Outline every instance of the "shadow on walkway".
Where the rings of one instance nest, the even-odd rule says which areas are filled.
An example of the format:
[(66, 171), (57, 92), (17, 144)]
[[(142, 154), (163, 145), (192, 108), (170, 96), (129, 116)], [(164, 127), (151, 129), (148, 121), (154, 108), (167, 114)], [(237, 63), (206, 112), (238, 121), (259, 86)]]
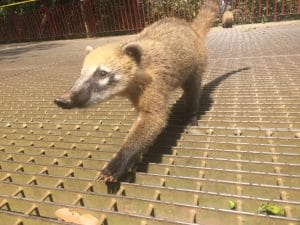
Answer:
[[(170, 115), (170, 119), (166, 128), (157, 139), (149, 151), (145, 156), (143, 162), (138, 167), (138, 171), (143, 172), (148, 172), (148, 163), (162, 163), (162, 154), (172, 154), (172, 148), (177, 146), (178, 141), (188, 125), (189, 121), (185, 119), (184, 111), (184, 107), (183, 96), (173, 105)], [(224, 80), (228, 79), (229, 77), (242, 71), (249, 70), (249, 67), (245, 67), (237, 70), (232, 71), (222, 75), (203, 86), (202, 90), (202, 94), (200, 98), (200, 106), (199, 110), (197, 114), (197, 119), (201, 120), (202, 115), (209, 111), (213, 103), (212, 94)], [(199, 122), (201, 126), (201, 121), (199, 121)]]
[[(185, 119), (184, 110), (183, 97), (180, 97), (172, 107), (167, 127), (165, 129), (159, 136), (149, 151), (144, 157), (142, 162), (137, 165), (136, 171), (141, 172), (147, 173), (149, 163), (162, 163), (162, 154), (172, 154), (172, 148), (177, 146), (177, 142), (188, 125), (189, 121)], [(209, 111), (213, 103), (211, 95), (214, 91), (223, 81), (227, 79), (231, 76), (245, 70), (249, 70), (249, 67), (245, 67), (240, 69), (229, 72), (222, 75), (203, 86), (202, 90), (202, 94), (199, 101), (200, 101), (201, 105), (197, 114), (197, 119), (200, 120), (202, 115)], [(107, 192), (111, 194), (117, 193), (120, 187), (120, 182), (115, 183), (107, 184)], [(121, 179), (122, 181), (134, 183), (136, 179), (135, 177), (135, 173), (134, 171), (124, 175)]]
[(59, 47), (65, 44), (59, 43), (61, 44), (54, 43), (29, 43), (25, 44), (21, 44), (13, 45), (13, 47), (6, 49), (0, 50), (0, 60), (4, 60), (7, 59), (12, 60), (10, 59), (15, 59), (22, 56), (22, 54), (33, 51), (40, 51), (47, 50), (53, 48)]

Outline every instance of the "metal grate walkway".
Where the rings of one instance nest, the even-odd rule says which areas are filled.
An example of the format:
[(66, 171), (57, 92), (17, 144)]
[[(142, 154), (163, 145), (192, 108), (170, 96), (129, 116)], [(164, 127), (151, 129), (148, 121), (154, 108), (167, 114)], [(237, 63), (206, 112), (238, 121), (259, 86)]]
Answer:
[[(198, 127), (187, 127), (182, 116), (183, 107), (179, 91), (172, 96), (173, 108), (169, 124), (138, 168), (136, 173), (128, 175), (128, 181), (112, 186), (94, 182), (97, 173), (119, 148), (133, 121), (137, 115), (126, 99), (118, 98), (88, 109), (64, 110), (57, 108), (52, 102), (53, 98), (68, 89), (79, 74), (85, 44), (97, 46), (123, 37), (2, 45), (0, 51), (0, 225), (10, 225), (67, 224), (56, 219), (54, 213), (59, 208), (67, 207), (81, 213), (89, 213), (100, 219), (102, 225), (168, 225), (181, 224), (221, 225), (225, 224), (244, 225), (262, 224), (267, 225), (300, 225), (300, 20), (285, 23), (241, 26), (226, 30), (218, 28), (212, 30), (207, 40), (210, 56), (202, 93)], [(259, 204), (271, 202), (285, 209), (286, 217), (257, 214)], [(237, 201), (237, 210), (230, 210), (229, 201)]]

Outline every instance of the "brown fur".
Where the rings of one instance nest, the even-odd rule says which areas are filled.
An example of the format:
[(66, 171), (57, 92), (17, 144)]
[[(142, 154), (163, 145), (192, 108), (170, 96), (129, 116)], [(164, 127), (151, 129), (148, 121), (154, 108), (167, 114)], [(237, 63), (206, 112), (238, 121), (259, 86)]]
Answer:
[(234, 21), (234, 17), (232, 11), (225, 11), (222, 17), (222, 22), (223, 28), (232, 28), (232, 26)]
[[(108, 87), (111, 91), (108, 98), (117, 94), (125, 96), (130, 99), (139, 114), (119, 152), (100, 173), (98, 180), (109, 181), (115, 181), (121, 177), (128, 169), (131, 169), (147, 150), (166, 125), (169, 114), (168, 99), (170, 93), (179, 87), (183, 88), (186, 106), (187, 115), (190, 119), (192, 125), (197, 125), (197, 120), (196, 116), (201, 88), (201, 78), (207, 62), (207, 53), (204, 41), (205, 36), (214, 18), (214, 11), (218, 6), (212, 2), (203, 7), (198, 16), (191, 24), (179, 19), (171, 18), (164, 19), (155, 23), (130, 40), (125, 42), (112, 44), (95, 49), (87, 55), (84, 64), (84, 68), (88, 68), (101, 65), (105, 65), (110, 68), (113, 68), (113, 73), (124, 75), (120, 81), (114, 85)], [(73, 87), (73, 93), (79, 93), (80, 91)]]

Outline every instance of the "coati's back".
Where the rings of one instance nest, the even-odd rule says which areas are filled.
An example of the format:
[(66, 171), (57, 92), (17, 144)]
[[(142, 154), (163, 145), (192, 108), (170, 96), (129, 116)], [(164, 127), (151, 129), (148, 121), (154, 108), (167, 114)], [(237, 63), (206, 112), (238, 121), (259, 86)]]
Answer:
[[(195, 31), (191, 28), (190, 24), (180, 19), (174, 18), (165, 18), (144, 29), (139, 35), (139, 39), (142, 40), (152, 40), (160, 42), (166, 45), (174, 47), (179, 44), (178, 42), (180, 39), (180, 42), (184, 43), (195, 42), (199, 42), (199, 39)], [(201, 39), (200, 42), (202, 41)]]
[(180, 82), (197, 67), (201, 67), (204, 69), (206, 62), (206, 48), (204, 43), (206, 34), (207, 34), (214, 18), (214, 12), (218, 10), (218, 5), (212, 2), (206, 4), (191, 24), (183, 20), (175, 18), (166, 18), (159, 21), (144, 29), (138, 36), (137, 41), (142, 47), (144, 49), (145, 57), (147, 60), (147, 55), (150, 56), (153, 67), (160, 70), (161, 75), (165, 69), (166, 76), (170, 71), (173, 79), (167, 82), (172, 83), (176, 81)]
[(192, 23), (189, 23), (181, 19), (175, 18), (166, 18), (158, 21), (150, 26), (146, 28), (138, 35), (140, 40), (152, 40), (158, 42), (160, 42), (166, 46), (176, 47), (180, 48), (183, 47), (185, 48), (185, 44), (191, 45), (194, 47), (200, 44), (203, 45), (205, 37), (209, 30), (215, 16), (215, 12), (218, 11), (219, 6), (215, 2), (209, 1), (200, 11), (198, 16), (194, 19)]

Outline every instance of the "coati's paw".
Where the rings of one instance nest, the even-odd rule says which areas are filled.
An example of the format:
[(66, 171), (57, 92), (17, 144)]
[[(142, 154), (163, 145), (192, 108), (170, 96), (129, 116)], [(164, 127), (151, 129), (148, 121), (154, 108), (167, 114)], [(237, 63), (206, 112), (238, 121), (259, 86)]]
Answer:
[(114, 175), (115, 173), (106, 168), (104, 169), (100, 172), (100, 174), (97, 179), (98, 182), (116, 182), (118, 178), (116, 177), (118, 176)]
[(119, 158), (118, 155), (116, 157), (112, 159), (109, 163), (104, 169), (100, 171), (100, 175), (98, 176), (97, 181), (112, 182), (116, 182), (120, 176), (127, 172), (126, 168), (123, 163), (120, 156)]
[(117, 182), (120, 177), (126, 173), (134, 166), (137, 161), (137, 159), (136, 154), (131, 154), (133, 153), (129, 152), (120, 151), (116, 156), (116, 157), (112, 159), (104, 169), (100, 171), (100, 173), (97, 179), (97, 181), (104, 182)]

